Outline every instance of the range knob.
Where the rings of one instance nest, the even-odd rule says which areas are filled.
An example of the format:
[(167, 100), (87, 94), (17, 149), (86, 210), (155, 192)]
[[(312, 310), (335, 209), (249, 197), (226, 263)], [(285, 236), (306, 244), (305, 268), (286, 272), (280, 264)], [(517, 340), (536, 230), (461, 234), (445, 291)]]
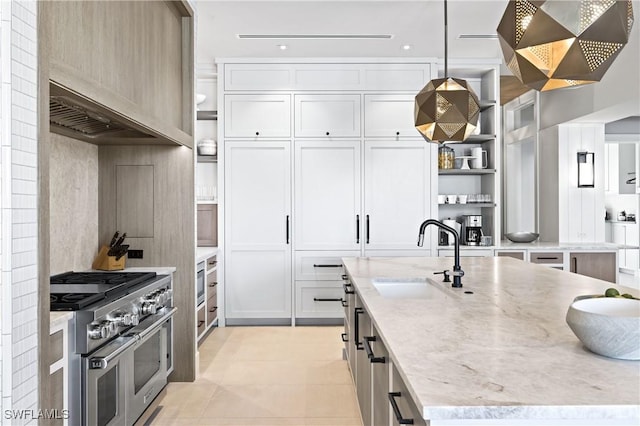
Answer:
[(116, 333), (118, 329), (118, 325), (115, 321), (105, 320), (103, 321), (102, 321), (101, 325), (107, 328), (109, 333), (107, 334), (112, 335)]
[(155, 314), (157, 309), (156, 307), (156, 303), (153, 301), (147, 301), (142, 304), (142, 306), (141, 310), (143, 315)]
[(109, 328), (103, 325), (99, 324), (92, 324), (89, 330), (88, 331), (88, 337), (93, 340), (96, 340), (108, 338), (110, 333)]
[(114, 315), (113, 322), (118, 326), (128, 326), (132, 324), (131, 319), (131, 314), (129, 313), (116, 313), (118, 314)]
[(148, 302), (155, 304), (159, 304), (160, 303), (160, 299), (159, 295), (155, 292), (149, 294), (145, 297), (145, 301)]
[(136, 326), (139, 324), (139, 315), (137, 314), (131, 314), (131, 325)]
[(164, 289), (160, 290), (159, 291), (160, 304), (165, 305), (169, 298), (167, 291)]

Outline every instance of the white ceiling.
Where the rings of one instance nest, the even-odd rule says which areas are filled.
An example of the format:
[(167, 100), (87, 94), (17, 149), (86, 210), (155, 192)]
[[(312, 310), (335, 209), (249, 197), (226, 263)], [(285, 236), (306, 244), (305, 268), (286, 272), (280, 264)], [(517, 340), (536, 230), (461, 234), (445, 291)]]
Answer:
[[(395, 0), (334, 0), (330, 1), (294, 0), (275, 1), (263, 0), (236, 0), (232, 1), (198, 0), (196, 4), (198, 20), (196, 53), (198, 63), (213, 63), (217, 57), (280, 57), (284, 58), (309, 57), (444, 57), (444, 0), (399, 1)], [(505, 9), (508, 0), (448, 0), (449, 58), (502, 58), (498, 40), (458, 40), (458, 34), (493, 34)], [(392, 34), (392, 39), (370, 40), (256, 40), (238, 39), (239, 34)], [(286, 44), (289, 48), (283, 51), (278, 48), (278, 44)], [(402, 50), (404, 44), (412, 45), (412, 50)]]

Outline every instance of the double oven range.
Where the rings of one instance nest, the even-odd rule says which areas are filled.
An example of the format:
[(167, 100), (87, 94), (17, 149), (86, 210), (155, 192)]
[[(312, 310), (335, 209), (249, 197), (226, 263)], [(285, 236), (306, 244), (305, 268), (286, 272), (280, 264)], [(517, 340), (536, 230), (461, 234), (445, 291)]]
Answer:
[(73, 325), (75, 329), (70, 336), (69, 393), (70, 424), (98, 426), (132, 425), (167, 384), (167, 376), (172, 370), (172, 317), (176, 310), (172, 302), (171, 275), (158, 275), (154, 272), (69, 272), (51, 277), (51, 311), (74, 311)]

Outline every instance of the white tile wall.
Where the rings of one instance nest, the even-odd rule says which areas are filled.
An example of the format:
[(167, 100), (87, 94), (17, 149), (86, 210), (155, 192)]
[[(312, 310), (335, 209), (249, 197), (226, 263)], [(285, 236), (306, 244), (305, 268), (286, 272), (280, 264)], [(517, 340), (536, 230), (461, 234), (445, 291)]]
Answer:
[(0, 424), (37, 424), (36, 420), (5, 419), (5, 410), (37, 410), (38, 406), (37, 347), (38, 338), (37, 251), (38, 238), (37, 205), (37, 7), (36, 1), (0, 1), (0, 229), (0, 312), (0, 403), (3, 413)]

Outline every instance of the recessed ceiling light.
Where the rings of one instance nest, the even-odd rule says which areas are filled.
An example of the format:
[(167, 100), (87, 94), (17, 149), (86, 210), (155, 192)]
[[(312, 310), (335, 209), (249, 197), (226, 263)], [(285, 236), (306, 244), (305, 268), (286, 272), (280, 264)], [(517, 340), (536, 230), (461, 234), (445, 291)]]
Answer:
[(278, 44), (278, 48), (281, 50), (287, 50), (288, 46), (283, 44), (279, 45)]
[(498, 38), (497, 34), (461, 34), (457, 37), (460, 39), (496, 39)]
[(393, 35), (389, 34), (239, 34), (236, 36), (240, 39), (389, 39), (393, 38)]
[(402, 46), (402, 49), (405, 50), (409, 50), (413, 47), (410, 45), (406, 44)]

